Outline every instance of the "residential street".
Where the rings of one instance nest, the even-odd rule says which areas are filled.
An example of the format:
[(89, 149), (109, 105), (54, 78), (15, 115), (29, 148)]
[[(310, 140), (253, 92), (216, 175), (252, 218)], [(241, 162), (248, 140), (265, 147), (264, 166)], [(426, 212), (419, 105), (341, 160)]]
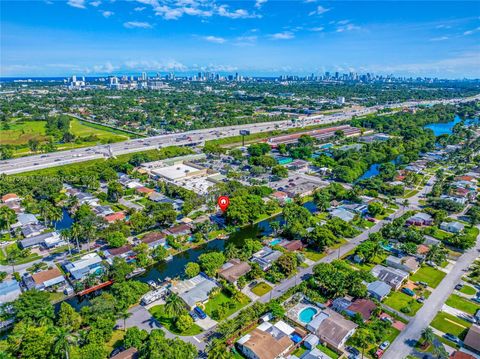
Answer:
[(452, 269), (442, 281), (438, 287), (431, 294), (422, 307), (411, 320), (404, 331), (399, 335), (385, 353), (385, 357), (389, 359), (404, 359), (411, 351), (417, 339), (419, 339), (423, 330), (428, 326), (453, 291), (456, 284), (460, 281), (461, 277), (465, 274), (464, 269), (468, 268), (474, 260), (478, 258), (478, 252), (480, 249), (480, 236), (478, 236), (476, 246), (463, 254), (458, 260)]

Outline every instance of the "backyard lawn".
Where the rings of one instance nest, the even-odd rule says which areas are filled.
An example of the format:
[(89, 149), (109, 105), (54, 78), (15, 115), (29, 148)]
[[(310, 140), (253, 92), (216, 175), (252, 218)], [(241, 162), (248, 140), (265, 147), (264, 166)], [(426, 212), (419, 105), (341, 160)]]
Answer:
[(215, 320), (220, 320), (225, 318), (229, 316), (240, 309), (244, 306), (249, 303), (250, 299), (243, 294), (239, 293), (241, 297), (241, 301), (236, 301), (232, 298), (222, 291), (218, 294), (209, 299), (205, 306), (205, 313), (211, 317)]
[(409, 278), (413, 281), (419, 281), (426, 282), (430, 287), (435, 288), (437, 287), (446, 275), (446, 273), (435, 268), (428, 266), (423, 266), (413, 275)]
[(251, 289), (251, 292), (258, 296), (262, 296), (272, 290), (272, 287), (266, 283), (264, 282), (260, 282)]
[(443, 312), (439, 312), (433, 320), (430, 325), (434, 328), (444, 333), (450, 333), (459, 337), (462, 338), (466, 335), (467, 330), (472, 324), (468, 322), (450, 314)]
[(109, 353), (122, 344), (125, 333), (123, 330), (114, 330), (112, 334), (112, 336), (110, 340), (105, 344), (108, 352)]
[(339, 358), (339, 354), (338, 354), (334, 351), (324, 345), (320, 344), (316, 347), (321, 351), (326, 354), (331, 358), (333, 359), (337, 359)]
[(385, 299), (384, 304), (396, 310), (406, 314), (412, 316), (421, 308), (422, 304), (417, 302), (414, 298), (407, 295), (401, 292), (394, 292)]
[(472, 287), (468, 285), (464, 285), (460, 291), (462, 293), (468, 295), (474, 295), (476, 292), (476, 290)]
[(165, 305), (158, 305), (149, 309), (149, 311), (155, 319), (159, 321), (167, 330), (175, 334), (186, 336), (196, 335), (202, 332), (202, 330), (197, 324), (193, 324), (190, 328), (182, 332), (179, 332), (175, 325), (175, 319), (165, 313)]
[(468, 299), (462, 297), (456, 294), (453, 294), (447, 299), (446, 304), (449, 306), (460, 310), (471, 315), (475, 315), (476, 311), (480, 309), (480, 305)]

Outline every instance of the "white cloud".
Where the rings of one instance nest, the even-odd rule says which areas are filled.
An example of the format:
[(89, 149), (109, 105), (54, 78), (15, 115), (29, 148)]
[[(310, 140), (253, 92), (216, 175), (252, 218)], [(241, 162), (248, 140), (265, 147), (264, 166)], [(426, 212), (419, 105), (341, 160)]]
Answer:
[(431, 38), (430, 41), (444, 41), (449, 39), (449, 37), (447, 36), (443, 36), (439, 37)]
[(250, 14), (247, 10), (241, 9), (230, 11), (227, 5), (222, 5), (217, 8), (217, 14), (220, 16), (234, 19), (245, 18), (250, 18), (261, 17), (258, 15), (254, 14)]
[(114, 15), (114, 12), (110, 11), (103, 11), (102, 14), (105, 18), (109, 18), (110, 16)]
[(85, 0), (68, 0), (67, 4), (73, 7), (77, 8), (84, 9), (86, 8), (85, 4)]
[(94, 7), (99, 7), (97, 6), (101, 5), (101, 1), (92, 1), (94, 2), (90, 2), (89, 4)]
[(464, 32), (463, 35), (466, 36), (471, 35), (479, 31), (480, 31), (480, 27), (477, 27), (477, 28), (470, 30)]
[(314, 3), (318, 0), (304, 0), (304, 3)]
[(240, 46), (250, 46), (254, 45), (258, 38), (256, 35), (252, 35), (250, 36), (240, 36), (235, 39), (235, 45)]
[(136, 7), (135, 6), (134, 11), (139, 12), (140, 12), (146, 9), (146, 7)]
[(255, 8), (261, 9), (259, 8), (261, 8), (263, 4), (264, 4), (269, 0), (256, 0), (255, 5), (254, 4)]
[(152, 28), (152, 25), (150, 23), (146, 22), (128, 21), (130, 22), (126, 22), (122, 25), (126, 28), (132, 29), (133, 28), (139, 28), (148, 29)]
[(100, 73), (111, 73), (117, 70), (119, 68), (118, 67), (113, 65), (109, 62), (105, 62), (107, 63), (99, 65), (95, 65), (91, 68), (93, 69), (87, 69), (86, 73), (87, 72)]
[(279, 40), (285, 40), (292, 39), (295, 37), (293, 33), (294, 32), (289, 31), (285, 31), (283, 32), (277, 33), (270, 35), (272, 39)]
[(136, 60), (132, 60), (124, 63), (125, 67), (131, 70), (140, 70), (163, 71), (186, 71), (189, 69), (185, 65), (175, 60), (158, 61), (156, 60), (142, 60), (138, 61)]
[(336, 32), (340, 33), (343, 32), (358, 30), (359, 30), (362, 28), (353, 24), (348, 24), (345, 26), (341, 26), (337, 28)]
[(311, 31), (320, 32), (324, 30), (324, 27), (315, 27), (310, 29)]
[(331, 9), (326, 8), (320, 5), (316, 7), (318, 8), (317, 9), (309, 13), (309, 16), (316, 15), (321, 15), (331, 10)]
[(201, 37), (206, 41), (214, 43), (221, 44), (222, 44), (226, 42), (225, 38), (214, 36), (209, 35), (211, 36), (207, 36)]

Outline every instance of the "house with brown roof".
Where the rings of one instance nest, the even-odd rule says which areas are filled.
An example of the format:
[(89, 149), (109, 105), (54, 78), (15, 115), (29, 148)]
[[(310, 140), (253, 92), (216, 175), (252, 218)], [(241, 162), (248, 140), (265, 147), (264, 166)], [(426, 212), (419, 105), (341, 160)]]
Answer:
[(307, 328), (309, 331), (317, 335), (322, 343), (326, 343), (330, 347), (334, 349), (341, 349), (345, 343), (354, 333), (358, 325), (351, 321), (346, 319), (342, 315), (329, 308), (327, 308), (318, 314), (308, 323)]
[(159, 232), (155, 231), (147, 234), (140, 239), (141, 241), (142, 242), (148, 245), (150, 249), (154, 249), (159, 246), (162, 246), (166, 244), (166, 236), (163, 232)]
[(473, 324), (470, 328), (464, 340), (464, 344), (467, 348), (479, 353), (480, 353), (480, 326), (475, 324)]
[(468, 353), (460, 351), (455, 351), (450, 355), (449, 359), (476, 359), (476, 357)]
[(118, 257), (126, 259), (135, 255), (135, 253), (132, 248), (132, 245), (128, 244), (121, 247), (115, 248), (110, 248), (104, 251), (104, 254), (108, 261), (109, 260), (113, 260), (113, 258)]
[(137, 359), (139, 356), (138, 351), (136, 348), (132, 347), (119, 353), (109, 358), (112, 359)]
[(229, 282), (235, 284), (237, 283), (238, 279), (246, 274), (251, 270), (251, 266), (246, 262), (241, 261), (238, 259), (232, 259), (226, 263), (222, 266), (218, 272), (218, 275)]
[(171, 235), (175, 237), (179, 237), (184, 236), (191, 234), (191, 226), (187, 224), (181, 224), (164, 230), (164, 233), (167, 235)]
[(104, 217), (104, 218), (108, 223), (112, 223), (118, 221), (125, 220), (126, 217), (124, 212), (118, 212), (110, 214), (109, 214)]
[(36, 273), (32, 275), (33, 280), (35, 284), (35, 288), (39, 290), (43, 290), (55, 285), (61, 284), (65, 282), (65, 279), (61, 271), (56, 267)]
[(273, 193), (272, 192), (271, 197), (274, 199), (278, 200), (280, 204), (283, 204), (291, 200), (290, 199), (288, 195), (288, 194), (282, 191), (277, 191)]
[(369, 320), (373, 312), (377, 307), (375, 303), (372, 301), (368, 299), (364, 299), (360, 298), (353, 301), (351, 305), (346, 309), (354, 314), (358, 314), (357, 313), (362, 317), (364, 321)]
[(386, 258), (386, 262), (387, 266), (404, 271), (410, 273), (414, 273), (420, 268), (420, 264), (416, 257), (410, 256), (398, 257), (391, 255)]
[(300, 240), (292, 240), (294, 241), (289, 241), (284, 244), (281, 244), (286, 250), (291, 251), (298, 251), (303, 249), (304, 247), (304, 245), (302, 241)]
[(135, 191), (141, 194), (148, 195), (154, 192), (155, 192), (155, 190), (147, 187), (141, 186), (143, 187), (138, 187), (134, 190), (137, 190)]
[(3, 203), (7, 203), (17, 201), (19, 201), (19, 197), (16, 194), (12, 193), (8, 193), (1, 197), (1, 199)]
[(289, 325), (281, 321), (273, 325), (268, 322), (263, 323), (252, 331), (238, 340), (236, 344), (238, 348), (247, 359), (275, 359), (285, 357), (289, 350), (293, 348), (294, 343), (289, 336), (295, 331)]

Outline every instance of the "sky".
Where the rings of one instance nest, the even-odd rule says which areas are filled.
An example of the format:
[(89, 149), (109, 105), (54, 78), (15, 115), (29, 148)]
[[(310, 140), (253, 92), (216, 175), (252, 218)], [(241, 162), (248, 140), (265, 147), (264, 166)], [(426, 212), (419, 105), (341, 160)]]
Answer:
[(150, 74), (172, 72), (179, 74), (206, 71), (262, 76), (318, 74), (328, 71), (350, 72), (450, 78), (480, 78), (480, 1), (396, 1), (245, 0), (241, 1), (205, 0), (66, 0), (9, 1), (2, 0), (0, 4), (0, 76), (4, 77), (133, 74), (145, 71)]

